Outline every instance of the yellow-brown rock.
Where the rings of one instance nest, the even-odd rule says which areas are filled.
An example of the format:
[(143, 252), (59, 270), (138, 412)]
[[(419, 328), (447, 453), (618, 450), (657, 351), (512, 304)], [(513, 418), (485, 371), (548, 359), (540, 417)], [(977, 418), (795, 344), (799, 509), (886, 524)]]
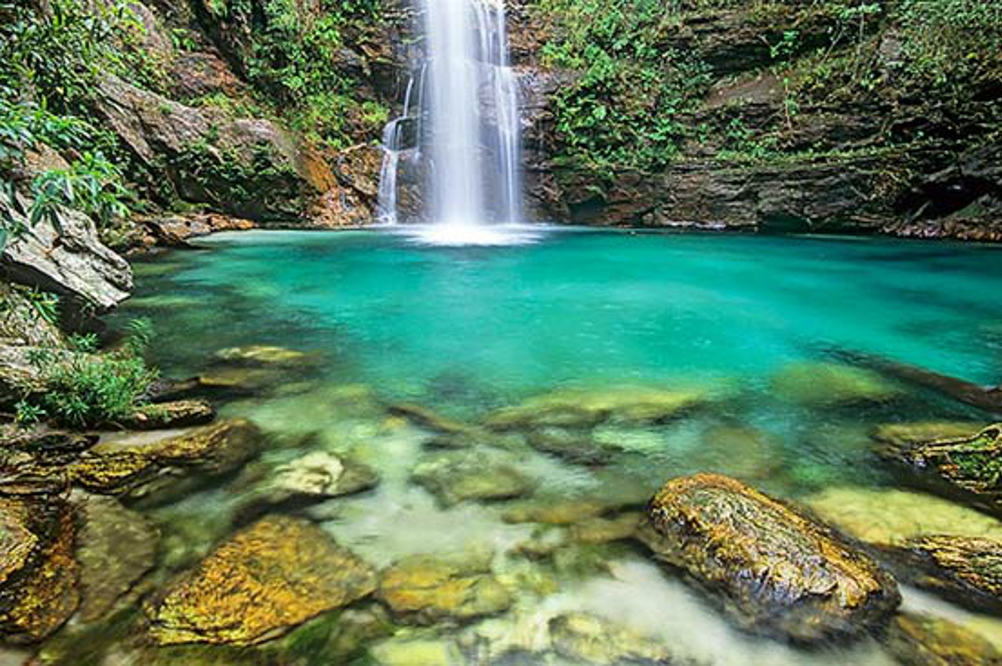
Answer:
[(337, 545), (326, 533), (305, 520), (274, 516), (261, 520), (238, 533), (221, 545), (192, 570), (181, 575), (147, 607), (150, 635), (160, 645), (198, 642), (240, 644), (251, 644), (270, 639), (323, 612), (345, 606), (372, 593), (376, 585), (376, 576), (371, 568), (349, 551)]
[(671, 480), (652, 498), (640, 535), (659, 559), (682, 570), (696, 585), (717, 597), (741, 626), (758, 632), (783, 636), (799, 642), (819, 641), (835, 635), (859, 634), (886, 621), (901, 601), (894, 579), (869, 558), (846, 543), (834, 531), (790, 507), (726, 476), (700, 474)]
[(1002, 655), (987, 641), (979, 635), (946, 619), (916, 614), (904, 613), (896, 617), (889, 628), (887, 640), (889, 650), (902, 666), (1002, 666)]
[(3, 499), (0, 503), (0, 636), (10, 642), (33, 642), (48, 636), (70, 617), (79, 604), (79, 595), (76, 588), (78, 567), (73, 555), (75, 528), (73, 513), (68, 504), (61, 500), (23, 500)]

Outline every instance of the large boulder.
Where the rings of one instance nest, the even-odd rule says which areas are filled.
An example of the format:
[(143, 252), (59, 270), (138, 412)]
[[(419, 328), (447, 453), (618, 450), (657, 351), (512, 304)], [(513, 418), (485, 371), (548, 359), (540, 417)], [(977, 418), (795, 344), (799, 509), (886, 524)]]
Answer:
[(16, 193), (17, 202), (10, 201), (7, 194), (0, 192), (0, 217), (8, 215), (26, 229), (22, 234), (8, 240), (0, 252), (0, 268), (8, 280), (60, 295), (71, 306), (78, 309), (88, 305), (102, 311), (112, 308), (127, 298), (132, 288), (132, 272), (127, 262), (100, 242), (93, 221), (82, 213), (67, 209), (61, 209), (55, 213), (55, 221), (45, 218), (31, 226), (25, 213), (30, 204), (28, 199)]
[(73, 553), (76, 530), (72, 509), (64, 500), (0, 499), (0, 637), (10, 642), (32, 642), (45, 638), (65, 622), (77, 608), (79, 601), (77, 587), (78, 566)]
[(911, 539), (896, 547), (888, 549), (891, 558), (901, 565), (895, 572), (904, 580), (916, 586), (931, 590), (957, 603), (979, 611), (1002, 613), (1002, 541), (988, 538), (936, 535)]
[(337, 545), (326, 533), (305, 520), (277, 516), (265, 518), (238, 533), (217, 548), (195, 568), (182, 574), (147, 606), (150, 636), (160, 645), (200, 642), (244, 645), (257, 643), (277, 636), (321, 613), (343, 607), (372, 593), (376, 585), (376, 576), (371, 568), (349, 551)]
[(851, 546), (834, 531), (794, 509), (731, 478), (707, 473), (671, 480), (651, 499), (641, 537), (659, 559), (682, 570), (694, 583), (720, 599), (741, 626), (764, 633), (780, 635), (799, 642), (814, 642), (836, 635), (856, 635), (885, 622), (901, 601), (895, 580), (868, 557)]
[(971, 436), (965, 437), (901, 443), (893, 442), (878, 446), (878, 454), (911, 472), (917, 482), (948, 494), (960, 497), (983, 509), (996, 515), (1002, 516), (1002, 423), (988, 427)]

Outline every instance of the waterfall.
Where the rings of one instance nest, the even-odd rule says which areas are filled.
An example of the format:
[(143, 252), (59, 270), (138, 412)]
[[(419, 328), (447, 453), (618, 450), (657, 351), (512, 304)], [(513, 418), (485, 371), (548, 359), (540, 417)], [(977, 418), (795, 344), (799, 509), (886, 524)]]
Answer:
[[(381, 222), (397, 222), (397, 173), (401, 166), (401, 156), (410, 151), (416, 152), (427, 173), (424, 195), (424, 217), (443, 233), (502, 223), (518, 223), (521, 219), (520, 139), (516, 77), (509, 63), (503, 0), (421, 0), (423, 7), (424, 52), (425, 60), (408, 82), (402, 116), (387, 123), (383, 138), (384, 156), (380, 180), (378, 216)], [(402, 129), (409, 123), (417, 123), (412, 133), (417, 146), (407, 146)], [(418, 90), (416, 105), (412, 99), (415, 86)]]

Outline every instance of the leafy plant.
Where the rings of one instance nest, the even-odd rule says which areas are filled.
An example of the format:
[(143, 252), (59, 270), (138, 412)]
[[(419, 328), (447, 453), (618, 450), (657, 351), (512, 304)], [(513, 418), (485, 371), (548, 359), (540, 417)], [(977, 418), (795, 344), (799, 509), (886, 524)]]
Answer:
[(64, 207), (80, 211), (93, 216), (104, 226), (109, 225), (113, 218), (128, 215), (129, 208), (126, 202), (131, 196), (124, 184), (120, 170), (101, 155), (86, 152), (67, 169), (52, 169), (39, 174), (31, 184), (32, 203), (29, 213), (29, 222), (33, 225), (45, 218), (58, 228), (58, 211)]

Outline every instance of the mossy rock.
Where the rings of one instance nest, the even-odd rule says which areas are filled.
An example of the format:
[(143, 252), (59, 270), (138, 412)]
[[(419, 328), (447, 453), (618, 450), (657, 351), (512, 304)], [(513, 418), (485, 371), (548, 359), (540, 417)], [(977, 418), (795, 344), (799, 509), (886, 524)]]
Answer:
[(466, 663), (457, 645), (451, 640), (429, 637), (407, 637), (405, 638), (393, 638), (375, 645), (369, 652), (370, 661), (376, 666), (459, 666)]
[(647, 636), (615, 624), (592, 614), (574, 612), (556, 616), (549, 621), (547, 626), (551, 648), (557, 654), (575, 664), (585, 664), (597, 666), (617, 666), (621, 664), (686, 664), (676, 660), (668, 646)]
[(379, 597), (396, 614), (407, 621), (425, 624), (444, 621), (461, 622), (502, 612), (514, 603), (511, 594), (491, 573), (489, 553), (444, 558), (422, 555), (405, 558), (384, 571), (379, 587)]
[(866, 555), (848, 544), (837, 533), (806, 515), (731, 478), (706, 473), (670, 480), (652, 499), (640, 535), (657, 558), (685, 572), (688, 578), (718, 601), (743, 628), (803, 642), (815, 642), (839, 635), (859, 635), (886, 622), (901, 601), (894, 579)]
[(936, 535), (947, 535), (965, 537), (980, 537), (1002, 540), (1002, 521), (981, 512), (933, 495), (905, 490), (841, 486), (828, 489), (802, 499), (803, 503), (820, 517), (849, 535), (863, 541), (882, 546), (900, 546), (912, 539)]
[(987, 424), (983, 423), (963, 421), (923, 421), (915, 422), (886, 424), (878, 425), (871, 434), (872, 439), (881, 443), (894, 446), (904, 446), (932, 441), (963, 438), (972, 436), (981, 431)]
[(62, 499), (19, 499), (0, 499), (0, 638), (13, 643), (34, 642), (44, 638), (60, 627), (77, 609), (80, 600), (77, 585), (79, 567), (74, 556), (76, 528), (72, 507)]
[(900, 578), (912, 584), (936, 593), (956, 603), (978, 611), (1002, 614), (1002, 540), (973, 537), (937, 535), (911, 539), (895, 548), (889, 549), (890, 557), (901, 565), (897, 572)]
[(212, 476), (231, 472), (258, 453), (263, 442), (262, 432), (248, 420), (234, 419), (224, 421), (171, 436), (158, 438), (154, 435), (115, 439), (100, 443), (68, 467), (67, 473), (73, 483), (95, 493), (119, 495), (135, 499), (177, 493), (192, 487), (198, 476)]
[(585, 465), (604, 465), (610, 462), (620, 449), (595, 439), (591, 430), (569, 429), (550, 426), (546, 426), (526, 431), (526, 441), (535, 449), (558, 457), (568, 462)]
[(901, 395), (901, 389), (895, 384), (873, 371), (847, 365), (825, 362), (799, 362), (782, 369), (770, 380), (770, 392), (783, 401), (811, 408), (833, 408), (860, 404), (889, 402)]
[(443, 454), (420, 463), (413, 470), (412, 479), (431, 493), (445, 506), (451, 506), (464, 501), (492, 502), (514, 499), (531, 493), (535, 487), (535, 482), (520, 471), (514, 463), (485, 454), (464, 452), (453, 454)]
[(474, 435), (476, 431), (471, 425), (462, 422), (445, 416), (426, 406), (414, 403), (395, 403), (388, 408), (388, 412), (392, 415), (406, 419), (420, 427), (441, 435)]
[(912, 473), (915, 480), (921, 484), (948, 494), (957, 496), (1002, 517), (1002, 424), (996, 424), (970, 436), (929, 441), (878, 445), (877, 451), (880, 456), (899, 465)]
[(166, 645), (199, 642), (244, 645), (258, 643), (275, 637), (319, 614), (345, 606), (372, 593), (377, 585), (373, 569), (349, 551), (339, 546), (324, 532), (305, 520), (277, 516), (266, 518), (239, 532), (214, 550), (195, 568), (182, 574), (150, 602), (146, 608), (150, 635), (157, 644)]
[(902, 613), (894, 618), (887, 633), (887, 648), (902, 666), (1002, 666), (1002, 654), (986, 640), (979, 635), (947, 619), (911, 613)]
[(610, 518), (596, 517), (583, 520), (570, 527), (569, 536), (572, 541), (587, 544), (599, 544), (633, 539), (636, 535), (638, 527), (642, 518), (642, 514), (628, 512)]
[(208, 403), (202, 400), (187, 399), (153, 404), (144, 406), (135, 412), (131, 418), (125, 420), (118, 424), (124, 429), (131, 430), (149, 430), (191, 427), (209, 423), (214, 419), (216, 414), (214, 408)]
[(274, 366), (289, 366), (296, 367), (310, 364), (312, 358), (310, 354), (300, 351), (272, 345), (257, 344), (240, 347), (232, 347), (219, 350), (213, 355), (217, 360), (228, 363), (253, 365)]

